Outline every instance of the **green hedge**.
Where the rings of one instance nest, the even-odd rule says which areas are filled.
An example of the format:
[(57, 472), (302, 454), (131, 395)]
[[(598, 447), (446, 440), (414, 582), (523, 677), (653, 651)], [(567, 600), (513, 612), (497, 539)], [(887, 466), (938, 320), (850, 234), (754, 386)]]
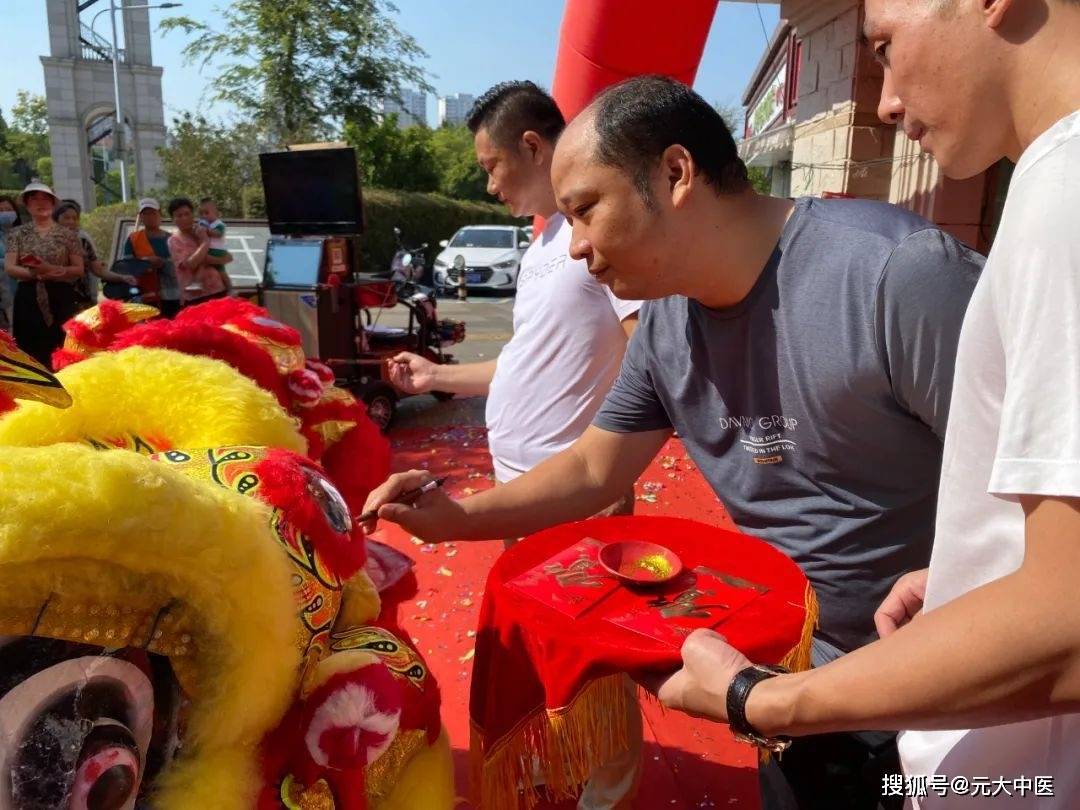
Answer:
[[(366, 230), (362, 243), (363, 269), (370, 271), (388, 269), (396, 248), (393, 227), (400, 227), (405, 244), (412, 246), (425, 242), (429, 244), (427, 259), (429, 263), (439, 251), (438, 241), (449, 238), (462, 226), (474, 224), (528, 224), (525, 220), (514, 218), (501, 205), (455, 200), (436, 194), (406, 192), (378, 189), (364, 190)], [(82, 226), (91, 235), (101, 255), (111, 255), (116, 220), (123, 217), (133, 218), (136, 214), (134, 201), (98, 207), (82, 217)], [(249, 211), (257, 217), (264, 210), (261, 192), (250, 192)]]
[(511, 217), (505, 208), (496, 204), (454, 200), (437, 194), (370, 189), (364, 192), (366, 228), (362, 249), (364, 268), (369, 271), (388, 269), (396, 248), (393, 227), (400, 227), (405, 244), (410, 248), (426, 241), (429, 246), (426, 258), (429, 265), (439, 251), (438, 241), (450, 238), (461, 226), (477, 224), (526, 224), (525, 220)]
[(97, 207), (88, 213), (83, 214), (81, 221), (82, 228), (87, 231), (96, 246), (99, 256), (106, 261), (113, 255), (113, 241), (116, 223), (120, 218), (134, 218), (137, 213), (137, 201), (129, 201)]

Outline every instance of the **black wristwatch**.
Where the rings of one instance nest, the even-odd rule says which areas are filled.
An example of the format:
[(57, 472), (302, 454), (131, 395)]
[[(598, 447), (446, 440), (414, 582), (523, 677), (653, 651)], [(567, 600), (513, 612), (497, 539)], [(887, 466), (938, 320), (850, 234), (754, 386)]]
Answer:
[(787, 737), (768, 738), (762, 735), (748, 722), (745, 711), (747, 699), (752, 689), (760, 682), (780, 674), (785, 674), (790, 671), (780, 666), (752, 665), (740, 671), (733, 679), (728, 688), (726, 701), (729, 726), (737, 740), (751, 744), (775, 754), (779, 755), (791, 745), (791, 739)]

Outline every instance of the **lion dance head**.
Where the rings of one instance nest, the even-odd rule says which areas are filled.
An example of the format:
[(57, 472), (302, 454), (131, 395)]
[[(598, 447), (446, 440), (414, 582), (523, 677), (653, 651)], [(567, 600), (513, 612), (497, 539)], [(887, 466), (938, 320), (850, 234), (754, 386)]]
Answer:
[[(256, 311), (240, 305), (196, 349), (172, 344), (182, 338), (168, 327), (106, 307), (95, 332), (69, 326), (68, 366), (53, 376), (6, 342), (0, 343), (0, 717), (0, 810), (162, 808), (380, 808), (450, 808), (453, 796), (449, 748), (439, 720), (439, 690), (422, 657), (401, 638), (364, 568), (366, 541), (336, 480), (316, 459), (356, 430), (349, 452), (356, 463), (367, 459), (366, 429), (355, 410), (327, 410), (305, 422), (297, 409), (342, 401), (324, 375), (315, 386), (292, 357), (287, 368), (261, 338), (289, 345), (289, 334), (267, 335)], [(229, 332), (271, 357), (275, 370), (235, 342), (230, 353), (217, 355), (207, 345), (227, 345)], [(384, 465), (385, 446), (370, 444), (375, 467)], [(325, 421), (343, 423), (324, 432)]]

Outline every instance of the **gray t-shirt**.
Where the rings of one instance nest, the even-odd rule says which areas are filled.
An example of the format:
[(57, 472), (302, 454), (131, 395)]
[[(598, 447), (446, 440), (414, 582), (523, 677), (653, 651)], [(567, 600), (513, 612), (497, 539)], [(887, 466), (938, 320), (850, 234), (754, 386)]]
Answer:
[(927, 566), (932, 546), (936, 500), (956, 348), (963, 317), (984, 259), (923, 219), (901, 209), (874, 201), (799, 199), (769, 263), (748, 296), (732, 309), (714, 310), (681, 296), (646, 303), (617, 379), (593, 424), (612, 432), (639, 432), (675, 427), (690, 454), (742, 530), (768, 540), (796, 561), (814, 584), (821, 606), (818, 640), (847, 652), (875, 639), (873, 613), (900, 574)]

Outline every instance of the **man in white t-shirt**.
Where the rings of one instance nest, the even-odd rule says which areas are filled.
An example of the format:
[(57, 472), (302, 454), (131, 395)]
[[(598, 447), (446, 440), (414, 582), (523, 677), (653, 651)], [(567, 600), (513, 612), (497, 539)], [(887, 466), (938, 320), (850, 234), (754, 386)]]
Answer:
[(918, 808), (1007, 806), (1080, 808), (1080, 602), (1075, 595), (1080, 576), (1080, 231), (1080, 1), (1068, 0), (866, 0), (865, 38), (886, 70), (880, 108), (882, 120), (899, 123), (954, 178), (972, 177), (1006, 156), (1017, 163), (996, 241), (968, 309), (960, 337), (939, 494), (935, 541), (930, 568), (901, 577), (875, 618), (882, 640), (808, 673), (778, 675), (758, 669), (714, 633), (696, 632), (683, 648), (684, 667), (658, 690), (665, 705), (724, 721), (762, 745), (783, 746), (781, 736), (873, 729), (906, 729), (899, 743), (905, 774), (884, 779), (883, 796), (908, 796)]
[(488, 190), (517, 216), (538, 215), (546, 218), (546, 227), (522, 257), (513, 312), (513, 336), (494, 361), (457, 365), (436, 365), (412, 353), (398, 354), (391, 369), (392, 382), (407, 393), (442, 391), (466, 396), (487, 395), (486, 419), (496, 481), (506, 483), (572, 444), (591, 422), (619, 370), (628, 337), (636, 324), (640, 301), (621, 301), (604, 285), (591, 276), (585, 261), (569, 259), (570, 229), (557, 209), (550, 178), (550, 162), (556, 141), (564, 126), (563, 116), (550, 96), (531, 82), (508, 82), (494, 86), (477, 101), (468, 119), (479, 163), (488, 175)]
[[(620, 369), (627, 342), (636, 325), (640, 301), (621, 300), (591, 274), (586, 261), (569, 258), (571, 230), (557, 208), (550, 173), (552, 154), (566, 122), (553, 99), (532, 82), (518, 81), (498, 84), (478, 99), (468, 119), (479, 163), (488, 175), (488, 192), (499, 199), (515, 216), (538, 215), (546, 219), (545, 228), (522, 257), (513, 312), (513, 336), (494, 361), (458, 365), (437, 365), (413, 353), (395, 356), (390, 380), (407, 394), (440, 391), (466, 396), (487, 395), (486, 414), (489, 447), (497, 483), (505, 484), (573, 444), (590, 425)], [(619, 806), (630, 797), (640, 768), (641, 734), (633, 734), (631, 749), (592, 776), (578, 806), (592, 810)], [(600, 514), (605, 515), (632, 514), (634, 501), (631, 490)], [(635, 724), (640, 730), (640, 716), (635, 715)]]

